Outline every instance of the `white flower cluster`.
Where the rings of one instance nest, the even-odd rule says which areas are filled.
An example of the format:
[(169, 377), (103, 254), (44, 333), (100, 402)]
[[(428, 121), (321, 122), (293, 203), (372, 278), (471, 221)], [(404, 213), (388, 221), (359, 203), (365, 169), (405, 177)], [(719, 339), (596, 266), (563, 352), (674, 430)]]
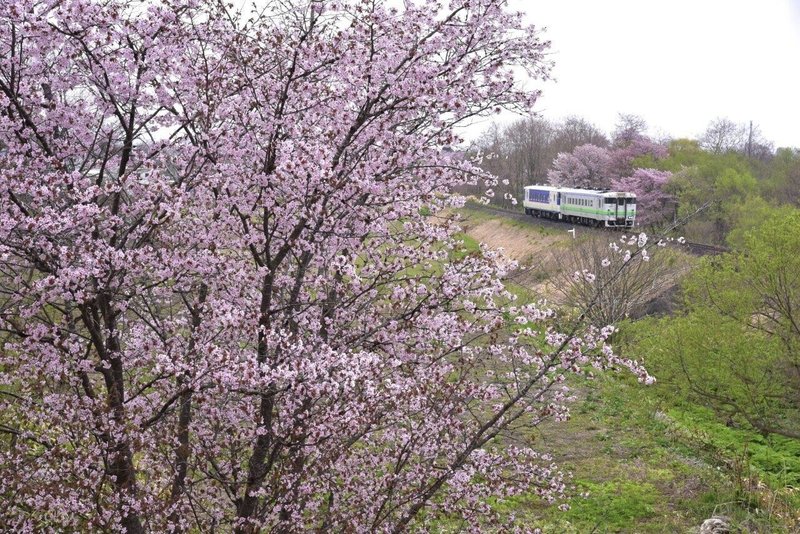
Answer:
[(572, 277), (573, 281), (578, 282), (582, 279), (590, 283), (595, 282), (596, 276), (592, 273), (586, 269), (581, 270), (583, 271), (575, 271)]

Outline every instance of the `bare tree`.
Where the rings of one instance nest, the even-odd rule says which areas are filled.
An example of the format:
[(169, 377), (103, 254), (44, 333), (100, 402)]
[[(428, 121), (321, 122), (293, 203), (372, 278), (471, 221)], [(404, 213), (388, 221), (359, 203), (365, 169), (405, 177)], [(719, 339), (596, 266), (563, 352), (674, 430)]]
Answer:
[(736, 123), (727, 118), (721, 118), (719, 117), (710, 122), (704, 133), (700, 136), (698, 140), (701, 147), (706, 150), (716, 154), (732, 151), (740, 151), (744, 148), (747, 138), (747, 133), (744, 125)]
[(605, 134), (594, 125), (582, 118), (577, 116), (569, 116), (556, 126), (556, 134), (553, 141), (555, 152), (567, 152), (572, 151), (575, 147), (587, 144), (591, 144), (601, 147), (608, 147), (609, 141)]
[(531, 118), (511, 124), (505, 131), (503, 140), (505, 144), (508, 158), (509, 169), (514, 177), (519, 178), (519, 187), (538, 181), (542, 181), (552, 160), (553, 142), (556, 135), (556, 128), (551, 122), (540, 118)]
[(687, 271), (688, 266), (685, 261), (678, 261), (677, 251), (649, 242), (645, 236), (624, 236), (614, 241), (609, 234), (595, 234), (585, 239), (576, 240), (567, 247), (553, 253), (551, 264), (556, 268), (551, 279), (554, 291), (561, 303), (576, 309), (585, 309), (589, 303), (595, 303), (588, 313), (590, 321), (594, 324), (615, 324), (626, 318), (641, 316), (649, 303), (661, 296), (677, 284), (678, 279)]

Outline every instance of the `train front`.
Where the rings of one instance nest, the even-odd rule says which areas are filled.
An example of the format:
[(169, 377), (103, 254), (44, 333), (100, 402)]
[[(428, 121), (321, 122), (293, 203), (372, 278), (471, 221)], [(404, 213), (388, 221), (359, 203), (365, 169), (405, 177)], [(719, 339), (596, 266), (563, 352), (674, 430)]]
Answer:
[(633, 228), (636, 214), (636, 196), (632, 193), (610, 192), (602, 195), (605, 209), (605, 227)]

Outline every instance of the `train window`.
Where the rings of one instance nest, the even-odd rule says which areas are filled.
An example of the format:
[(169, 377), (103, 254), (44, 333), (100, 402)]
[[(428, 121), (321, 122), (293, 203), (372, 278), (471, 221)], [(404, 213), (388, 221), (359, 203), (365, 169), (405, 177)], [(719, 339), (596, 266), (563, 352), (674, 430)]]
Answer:
[(612, 198), (605, 198), (605, 204), (608, 205), (615, 205), (616, 203), (616, 199)]
[(544, 191), (529, 189), (527, 195), (527, 200), (533, 202), (546, 203), (550, 203), (550, 194), (548, 191)]

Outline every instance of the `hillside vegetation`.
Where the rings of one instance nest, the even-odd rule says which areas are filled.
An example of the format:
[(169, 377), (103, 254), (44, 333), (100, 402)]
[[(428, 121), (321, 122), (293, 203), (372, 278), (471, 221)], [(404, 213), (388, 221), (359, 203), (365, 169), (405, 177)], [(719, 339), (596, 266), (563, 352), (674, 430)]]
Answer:
[[(736, 369), (763, 372), (780, 357), (774, 340), (755, 339), (745, 331), (737, 338), (735, 323), (719, 314), (719, 320), (735, 329), (712, 323), (713, 301), (696, 293), (711, 279), (723, 286), (726, 282), (717, 273), (736, 262), (736, 255), (698, 259), (673, 246), (663, 249), (666, 266), (647, 263), (647, 267), (670, 280), (639, 307), (641, 318), (620, 320), (615, 342), (617, 350), (630, 357), (642, 358), (659, 381), (648, 388), (618, 374), (604, 374), (593, 380), (573, 378), (568, 381), (576, 398), (569, 423), (551, 423), (508, 439), (534, 444), (553, 455), (554, 462), (571, 471), (574, 497), (568, 512), (542, 507), (535, 497), (498, 500), (495, 508), (524, 522), (542, 524), (544, 532), (694, 532), (705, 519), (719, 514), (729, 519), (734, 528), (744, 532), (793, 532), (800, 527), (800, 440), (765, 432), (749, 423), (746, 414), (735, 414), (694, 391), (681, 371), (683, 362), (706, 370), (698, 379), (719, 391), (736, 388)], [(555, 262), (571, 249), (584, 250), (593, 240), (616, 241), (618, 233), (583, 230), (574, 240), (564, 227), (511, 218), (477, 207), (461, 209), (466, 246), (477, 248), (479, 241), (504, 250), (522, 266), (507, 277), (506, 284), (523, 302), (547, 298), (569, 315), (568, 292), (557, 288), (569, 266)], [(782, 238), (772, 230), (748, 234), (750, 259), (761, 242), (765, 260), (778, 244), (772, 241), (783, 239), (785, 255), (796, 258), (787, 247), (797, 220), (784, 220), (785, 233)], [(756, 369), (747, 358), (768, 354), (770, 349), (775, 357)], [(769, 414), (784, 406), (783, 423), (792, 414), (785, 401), (771, 404)], [(742, 297), (736, 309), (744, 310), (747, 305), (739, 284), (731, 290)], [(752, 259), (747, 265), (756, 270), (765, 268)], [(727, 349), (728, 367), (720, 365)], [(771, 221), (768, 228), (775, 228), (779, 221)]]

